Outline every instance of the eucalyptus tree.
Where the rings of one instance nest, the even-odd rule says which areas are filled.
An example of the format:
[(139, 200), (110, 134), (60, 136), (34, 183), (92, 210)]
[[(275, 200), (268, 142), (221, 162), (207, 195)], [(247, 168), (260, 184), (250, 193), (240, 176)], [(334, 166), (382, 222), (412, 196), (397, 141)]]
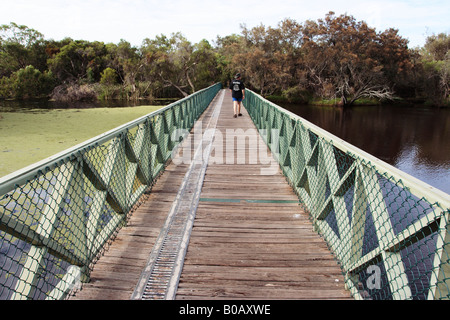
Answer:
[(137, 84), (143, 79), (143, 75), (145, 63), (141, 53), (138, 48), (131, 45), (128, 41), (121, 39), (118, 44), (107, 44), (106, 46), (108, 54), (107, 55), (107, 63), (108, 67), (115, 70), (124, 88), (131, 93), (131, 98), (137, 98), (146, 94), (148, 87), (141, 92), (137, 92)]
[(179, 32), (173, 34), (169, 37), (162, 34), (157, 36), (153, 39), (148, 38), (144, 40), (141, 49), (142, 54), (146, 62), (146, 70), (147, 78), (160, 82), (162, 86), (175, 88), (182, 96), (186, 96), (207, 85), (209, 85), (217, 79), (218, 73), (216, 65), (214, 48), (204, 39), (197, 44), (193, 44), (189, 41)]
[(238, 34), (232, 34), (222, 37), (218, 35), (214, 45), (215, 49), (216, 63), (217, 68), (220, 75), (220, 79), (222, 83), (227, 83), (238, 71), (241, 72), (243, 71), (241, 65), (235, 62), (235, 58), (239, 52), (243, 51), (245, 46), (243, 36)]
[(354, 17), (346, 15), (336, 16), (331, 11), (324, 19), (320, 19), (316, 22), (312, 21), (307, 21), (304, 26), (303, 63), (314, 90), (321, 96), (327, 98), (340, 98), (343, 105), (350, 105), (360, 98), (365, 97), (381, 99), (391, 99), (395, 93), (390, 82), (389, 73), (394, 74), (407, 67), (408, 55), (407, 41), (398, 36), (397, 30), (391, 29), (378, 34), (375, 29), (370, 27), (363, 21), (357, 21)]
[(45, 51), (46, 43), (43, 34), (35, 30), (24, 25), (19, 25), (13, 22), (8, 25), (5, 24), (0, 26), (0, 78), (4, 76), (8, 76), (22, 68), (32, 65), (44, 72), (46, 68), (46, 58)]
[(187, 82), (183, 81), (183, 77), (179, 71), (175, 56), (180, 42), (188, 41), (180, 33), (172, 34), (170, 38), (163, 34), (155, 36), (155, 39), (145, 38), (140, 50), (146, 62), (145, 69), (146, 79), (152, 81), (158, 81), (162, 87), (174, 87), (184, 96), (188, 95), (186, 88), (188, 87)]
[(186, 77), (190, 84), (192, 93), (198, 90), (212, 85), (220, 79), (220, 71), (218, 67), (216, 51), (211, 44), (206, 40), (204, 39), (193, 45), (186, 71)]
[(233, 62), (236, 67), (241, 69), (249, 85), (258, 90), (261, 95), (268, 95), (272, 94), (279, 89), (282, 85), (285, 74), (283, 67), (282, 59), (284, 55), (279, 53), (281, 49), (281, 35), (278, 29), (267, 27), (261, 24), (248, 30), (245, 25), (241, 25), (244, 44), (239, 52), (233, 57)]
[(97, 41), (93, 42), (82, 40), (74, 40), (64, 46), (54, 55), (48, 60), (48, 65), (50, 70), (58, 80), (61, 83), (69, 84), (72, 83), (91, 83), (98, 82), (101, 76), (101, 72), (105, 69), (107, 52), (105, 44)]

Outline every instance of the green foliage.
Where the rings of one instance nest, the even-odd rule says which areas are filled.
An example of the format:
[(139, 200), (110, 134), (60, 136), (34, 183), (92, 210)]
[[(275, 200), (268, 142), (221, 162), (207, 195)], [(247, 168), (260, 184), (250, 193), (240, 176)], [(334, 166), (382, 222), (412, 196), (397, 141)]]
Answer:
[(423, 90), (427, 99), (427, 104), (432, 105), (448, 106), (450, 103), (450, 36), (446, 34), (442, 33), (441, 34), (428, 37), (425, 45), (422, 51), (422, 59), (421, 63), (422, 69), (422, 76), (419, 84)]
[(22, 25), (18, 25), (12, 21), (9, 25), (0, 25), (0, 43), (14, 43), (19, 44), (26, 48), (31, 47), (35, 43), (43, 39), (43, 35), (37, 31), (26, 26)]
[(170, 38), (164, 35), (158, 36), (154, 39), (145, 39), (141, 51), (144, 58), (145, 56), (145, 76), (147, 80), (160, 81), (163, 85), (175, 88), (183, 97), (203, 87), (208, 86), (217, 81), (218, 74), (214, 48), (204, 39), (197, 44), (193, 45), (180, 33), (173, 33)]
[(29, 65), (33, 65), (43, 71), (46, 69), (46, 59), (44, 50), (45, 42), (42, 34), (35, 30), (22, 25), (18, 25), (12, 22), (10, 25), (0, 25), (0, 77), (9, 76), (14, 72)]
[(75, 40), (62, 47), (57, 54), (56, 54), (48, 60), (49, 69), (61, 83), (68, 82), (83, 82), (92, 83), (100, 80), (100, 72), (105, 69), (107, 52), (106, 47), (103, 42), (90, 42), (82, 40)]
[(424, 56), (429, 60), (441, 61), (445, 60), (448, 53), (450, 49), (450, 35), (445, 33), (441, 33), (437, 35), (432, 35), (427, 38), (426, 43), (424, 47)]
[(101, 75), (100, 83), (103, 84), (109, 85), (113, 85), (117, 83), (117, 75), (115, 70), (109, 67), (105, 69), (104, 69)]
[(3, 77), (0, 83), (2, 88), (0, 92), (0, 96), (7, 98), (25, 99), (28, 98), (41, 98), (49, 95), (53, 88), (54, 84), (54, 80), (51, 72), (41, 72), (31, 65), (14, 72), (9, 78)]
[(0, 78), (0, 98), (1, 98), (5, 99), (10, 97), (11, 96), (11, 92), (10, 79), (7, 77), (4, 77)]
[(303, 90), (299, 87), (291, 87), (287, 89), (282, 91), (282, 97), (288, 101), (286, 102), (293, 103), (305, 103), (309, 102), (312, 97), (311, 96), (309, 92), (305, 90)]
[(54, 100), (89, 99), (139, 99), (145, 97), (163, 97), (180, 98), (216, 82), (222, 82), (225, 86), (237, 71), (242, 74), (247, 87), (265, 96), (278, 96), (289, 101), (338, 101), (342, 104), (352, 104), (363, 99), (374, 101), (395, 98), (424, 98), (437, 105), (449, 100), (450, 84), (450, 37), (446, 34), (433, 35), (428, 38), (424, 48), (413, 50), (407, 48), (408, 41), (400, 36), (397, 30), (392, 28), (379, 32), (365, 23), (345, 14), (338, 16), (331, 12), (321, 19), (299, 23), (291, 19), (282, 20), (276, 27), (267, 27), (262, 24), (251, 29), (242, 24), (242, 33), (218, 37), (213, 45), (206, 40), (193, 44), (179, 32), (168, 36), (161, 34), (152, 39), (145, 39), (139, 48), (122, 39), (118, 44), (77, 40), (67, 38), (60, 41), (45, 40), (42, 34), (30, 28), (13, 23), (0, 26), (0, 98), (27, 98), (50, 95)]

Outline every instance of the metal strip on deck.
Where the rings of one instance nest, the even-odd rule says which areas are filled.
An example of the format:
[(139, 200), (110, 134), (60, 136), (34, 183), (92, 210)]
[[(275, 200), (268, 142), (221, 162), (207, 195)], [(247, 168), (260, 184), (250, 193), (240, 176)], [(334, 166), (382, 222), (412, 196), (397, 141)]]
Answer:
[(215, 133), (217, 123), (224, 97), (224, 91), (222, 91), (218, 99), (213, 101), (213, 112), (206, 129), (212, 134), (203, 134), (201, 142), (195, 151), (194, 157), (183, 180), (165, 223), (153, 248), (146, 266), (143, 271), (131, 299), (136, 300), (145, 300), (160, 299), (171, 300), (175, 298), (176, 291), (183, 266), (184, 259), (198, 204), (200, 199), (200, 195)]
[(239, 199), (219, 198), (200, 198), (199, 202), (225, 202), (242, 203), (240, 202), (249, 203), (296, 203), (300, 203), (299, 200), (285, 200), (265, 199)]

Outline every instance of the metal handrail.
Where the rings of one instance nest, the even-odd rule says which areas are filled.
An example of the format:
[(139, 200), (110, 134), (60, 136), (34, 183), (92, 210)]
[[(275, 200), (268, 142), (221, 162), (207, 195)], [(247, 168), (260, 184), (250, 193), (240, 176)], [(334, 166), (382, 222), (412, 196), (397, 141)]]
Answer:
[(0, 179), (0, 299), (62, 299), (81, 282), (89, 281), (89, 275), (94, 263), (108, 241), (126, 221), (127, 216), (143, 194), (148, 192), (171, 158), (171, 153), (216, 95), (222, 86), (218, 83), (158, 110), (100, 135), (46, 159), (10, 174)]
[(356, 299), (450, 299), (450, 269), (449, 264), (450, 246), (449, 225), (450, 199), (449, 195), (399, 170), (298, 116), (261, 97), (247, 89), (245, 105), (261, 135), (271, 149), (288, 181), (309, 212), (315, 228), (324, 237), (340, 264), (346, 280), (346, 285)]

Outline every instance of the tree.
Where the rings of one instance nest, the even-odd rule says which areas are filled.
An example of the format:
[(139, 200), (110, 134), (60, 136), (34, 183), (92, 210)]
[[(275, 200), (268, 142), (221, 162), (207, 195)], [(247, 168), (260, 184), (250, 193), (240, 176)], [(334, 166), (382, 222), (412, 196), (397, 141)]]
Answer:
[[(21, 97), (34, 95), (32, 85), (20, 95), (21, 89), (12, 86), (20, 78), (31, 79), (37, 75), (37, 71), (55, 80), (53, 98), (88, 99), (98, 97), (100, 88), (109, 88), (107, 98), (118, 97), (132, 99), (157, 96), (172, 97), (185, 96), (216, 81), (227, 82), (238, 72), (242, 73), (248, 87), (264, 95), (280, 94), (290, 99), (302, 98), (307, 100), (314, 96), (321, 99), (335, 99), (345, 105), (350, 105), (363, 96), (379, 99), (391, 99), (395, 93), (404, 96), (425, 95), (436, 103), (448, 100), (450, 67), (448, 50), (450, 43), (448, 35), (442, 34), (430, 36), (423, 50), (408, 50), (408, 41), (400, 36), (397, 30), (392, 28), (379, 32), (348, 14), (337, 16), (331, 11), (323, 19), (309, 20), (299, 23), (291, 19), (284, 19), (274, 27), (261, 25), (251, 28), (241, 25), (242, 34), (234, 34), (223, 37), (218, 36), (214, 46), (205, 40), (192, 44), (179, 32), (166, 36), (162, 34), (152, 39), (144, 39), (141, 47), (135, 47), (122, 38), (118, 44), (66, 39), (61, 41), (45, 40), (42, 34), (30, 28), (13, 23), (0, 26), (0, 95), (13, 97), (17, 91)], [(105, 86), (95, 86), (99, 82)]]
[(48, 96), (52, 90), (54, 85), (52, 74), (48, 72), (41, 73), (39, 70), (30, 65), (15, 72), (8, 78), (4, 77), (3, 79), (5, 87), (9, 88), (8, 92), (3, 93), (4, 96), (8, 98), (10, 97), (19, 99), (34, 98), (38, 98)]
[(175, 87), (183, 96), (187, 93), (183, 92), (183, 88), (176, 84), (177, 80), (175, 80), (173, 58), (171, 57), (173, 54), (175, 41), (174, 37), (170, 38), (162, 34), (161, 35), (157, 35), (155, 39), (150, 39), (148, 38), (144, 39), (143, 44), (140, 49), (141, 53), (145, 60), (144, 70), (145, 78), (150, 81), (159, 81), (163, 87)]
[[(388, 56), (400, 52), (407, 52), (405, 41), (398, 36), (396, 31), (392, 29), (387, 32), (378, 34), (363, 21), (356, 21), (354, 17), (346, 15), (336, 17), (332, 11), (326, 15), (325, 19), (320, 19), (316, 22), (308, 21), (304, 29), (305, 39), (302, 49), (304, 56), (303, 62), (314, 90), (324, 97), (328, 98), (339, 97), (342, 105), (351, 105), (358, 99), (364, 97), (383, 99), (392, 99), (393, 91), (389, 84), (386, 70), (400, 70), (404, 59), (396, 59), (392, 61)], [(388, 60), (391, 65), (387, 65)]]
[(207, 40), (203, 39), (198, 43), (193, 46), (191, 54), (190, 61), (186, 66), (186, 77), (190, 85), (192, 93), (199, 89), (207, 87), (214, 83), (220, 77), (216, 59), (216, 53), (214, 49), (211, 45)]
[(157, 36), (153, 40), (146, 38), (141, 49), (143, 55), (146, 59), (146, 72), (148, 76), (156, 77), (157, 80), (161, 82), (163, 86), (175, 88), (182, 96), (186, 96), (190, 93), (195, 92), (197, 81), (204, 81), (205, 74), (200, 71), (203, 68), (212, 70), (210, 65), (214, 58), (212, 49), (205, 39), (198, 44), (193, 45), (179, 32), (171, 35), (170, 39), (164, 35)]
[(117, 74), (115, 70), (111, 68), (107, 67), (109, 68), (104, 69), (101, 75), (100, 83), (102, 84), (109, 85), (113, 85), (117, 83)]
[(426, 43), (422, 51), (423, 81), (423, 85), (426, 95), (432, 104), (441, 105), (450, 103), (450, 36), (444, 33), (437, 35), (433, 35), (427, 38)]
[(183, 87), (186, 88), (190, 88), (190, 90), (179, 90), (185, 97), (190, 93), (195, 92), (195, 86), (191, 78), (196, 62), (193, 58), (194, 47), (181, 33), (173, 34), (174, 44), (174, 49), (172, 53), (169, 57), (169, 63), (173, 63), (173, 71), (177, 76), (178, 81), (170, 83), (178, 89)]
[(29, 65), (35, 65), (39, 68), (45, 68), (45, 43), (43, 35), (37, 31), (31, 28), (11, 22), (9, 25), (0, 25), (0, 77), (10, 75), (14, 72)]
[(244, 49), (244, 39), (242, 35), (233, 34), (223, 37), (218, 36), (215, 44), (216, 60), (218, 71), (220, 75), (220, 79), (222, 83), (227, 83), (236, 73), (236, 71), (241, 69), (240, 66), (235, 66), (233, 63), (233, 57), (239, 53), (240, 51)]
[(429, 58), (430, 60), (441, 61), (445, 60), (448, 55), (450, 48), (450, 35), (444, 33), (440, 33), (440, 34), (427, 37), (423, 52), (424, 56)]
[(126, 86), (131, 86), (135, 87), (138, 76), (143, 67), (144, 61), (139, 51), (136, 47), (131, 46), (131, 44), (125, 40), (121, 39), (118, 45), (112, 44), (108, 44), (107, 49), (109, 57), (108, 62), (109, 67), (115, 69), (122, 83)]
[(270, 95), (286, 86), (290, 75), (289, 68), (285, 61), (286, 53), (283, 48), (282, 35), (278, 28), (266, 27), (262, 24), (249, 30), (245, 25), (241, 25), (243, 36), (243, 44), (239, 50), (232, 59), (232, 64), (236, 70), (242, 70), (246, 77), (246, 81), (262, 95)]
[(375, 46), (373, 54), (382, 67), (382, 72), (384, 76), (387, 86), (396, 91), (396, 95), (401, 95), (403, 91), (407, 91), (412, 82), (413, 75), (412, 74), (414, 66), (413, 63), (413, 51), (408, 48), (408, 41), (400, 36), (397, 29), (390, 28), (378, 33), (375, 41), (379, 45)]
[(285, 19), (279, 23), (276, 28), (270, 27), (266, 27), (262, 24), (253, 28), (249, 29), (244, 25), (241, 26), (242, 30), (242, 35), (233, 35), (222, 38), (218, 37), (217, 43), (218, 47), (218, 57), (217, 62), (220, 70), (227, 80), (231, 78), (238, 71), (244, 74), (247, 83), (250, 88), (259, 91), (260, 94), (267, 95), (284, 91), (292, 91), (291, 88), (299, 85), (299, 79), (303, 75), (299, 60), (301, 55), (302, 37), (302, 25), (291, 19)]
[(60, 49), (60, 51), (48, 60), (48, 65), (50, 70), (61, 83), (90, 82), (96, 82), (100, 80), (100, 74), (104, 69), (106, 64), (105, 59), (106, 53), (107, 55), (106, 47), (103, 42), (90, 42), (82, 40), (71, 41), (71, 42)]

